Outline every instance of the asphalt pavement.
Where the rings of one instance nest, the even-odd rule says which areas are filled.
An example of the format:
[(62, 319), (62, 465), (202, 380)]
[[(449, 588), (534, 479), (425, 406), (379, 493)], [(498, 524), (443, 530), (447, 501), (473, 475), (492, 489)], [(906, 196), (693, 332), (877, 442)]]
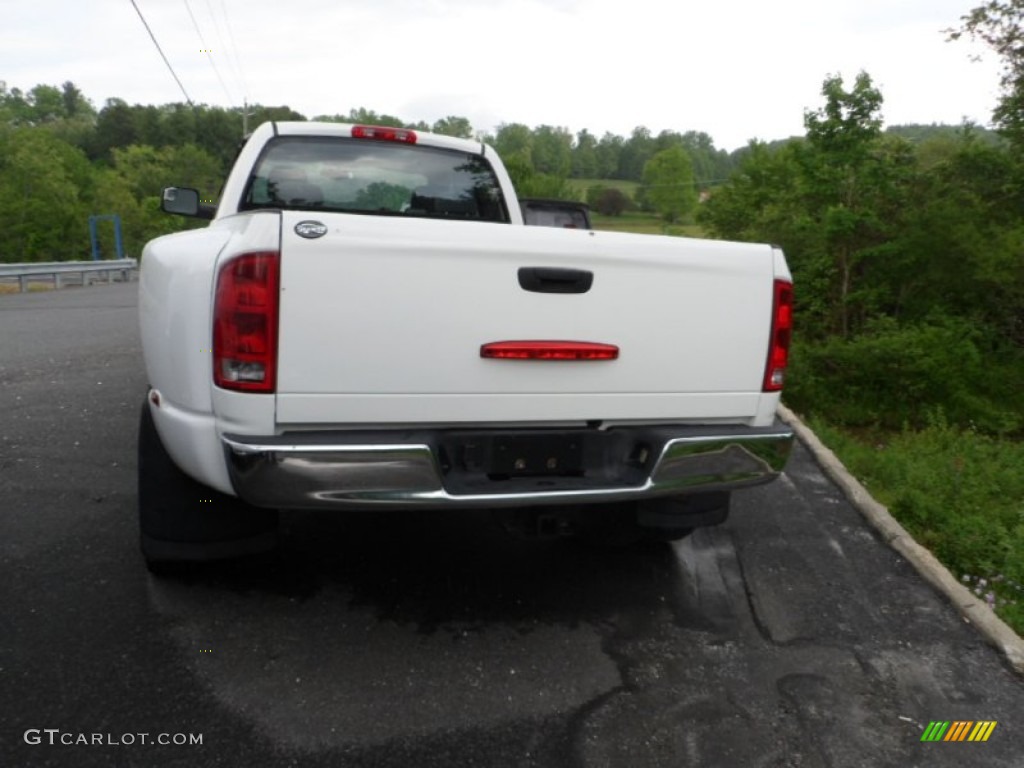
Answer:
[[(801, 447), (779, 482), (736, 495), (730, 521), (675, 545), (604, 551), (569, 541), (528, 541), (509, 537), (483, 512), (388, 514), (286, 513), (281, 560), (267, 565), (206, 569), (176, 580), (151, 577), (138, 555), (135, 510), (135, 445), (138, 411), (146, 387), (137, 331), (137, 283), (0, 297), (0, 766), (300, 766), (426, 768), (446, 766), (689, 767), (1024, 766), (1024, 682), (969, 624), (869, 527)], [(930, 721), (997, 721), (987, 742), (921, 742)]]

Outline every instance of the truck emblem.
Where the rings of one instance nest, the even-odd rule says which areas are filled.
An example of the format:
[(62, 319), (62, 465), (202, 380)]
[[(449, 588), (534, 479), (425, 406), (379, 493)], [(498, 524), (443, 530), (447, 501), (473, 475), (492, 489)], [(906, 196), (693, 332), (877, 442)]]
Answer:
[(313, 239), (321, 237), (326, 234), (328, 230), (327, 226), (320, 222), (307, 220), (297, 223), (294, 228), (295, 233), (301, 237), (309, 239)]

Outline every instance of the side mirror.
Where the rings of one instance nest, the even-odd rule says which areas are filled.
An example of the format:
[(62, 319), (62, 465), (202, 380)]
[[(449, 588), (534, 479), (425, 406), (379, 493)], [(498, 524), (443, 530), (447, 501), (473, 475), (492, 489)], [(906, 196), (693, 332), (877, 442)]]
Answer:
[(161, 202), (161, 209), (165, 212), (178, 215), (197, 217), (200, 213), (200, 199), (198, 189), (170, 187), (163, 190)]

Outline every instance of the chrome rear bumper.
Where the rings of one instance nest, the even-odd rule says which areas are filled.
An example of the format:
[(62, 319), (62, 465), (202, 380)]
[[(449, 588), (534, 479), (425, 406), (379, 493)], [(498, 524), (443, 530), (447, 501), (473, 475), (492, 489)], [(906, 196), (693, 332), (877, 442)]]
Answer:
[[(230, 478), (239, 497), (257, 506), (284, 508), (449, 507), (496, 507), (604, 502), (743, 488), (769, 482), (783, 470), (793, 439), (793, 432), (783, 425), (766, 428), (728, 427), (699, 428), (688, 426), (633, 429), (646, 440), (656, 434), (656, 451), (627, 482), (583, 477), (555, 478), (547, 476), (488, 482), (454, 488), (438, 458), (439, 432), (399, 433), (299, 433), (269, 437), (225, 435), (221, 438)], [(631, 428), (620, 428), (627, 443), (632, 437)]]

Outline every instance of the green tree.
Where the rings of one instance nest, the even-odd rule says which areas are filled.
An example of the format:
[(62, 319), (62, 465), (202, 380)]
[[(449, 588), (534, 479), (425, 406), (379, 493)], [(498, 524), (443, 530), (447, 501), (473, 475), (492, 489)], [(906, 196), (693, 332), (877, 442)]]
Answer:
[(402, 127), (406, 124), (401, 118), (384, 113), (380, 114), (362, 107), (351, 109), (348, 115), (339, 121), (356, 124), (377, 125), (395, 127)]
[(70, 81), (65, 81), (61, 87), (61, 97), (63, 104), (64, 117), (72, 119), (82, 116), (90, 118), (95, 118), (96, 112), (92, 105), (79, 89)]
[(573, 192), (566, 178), (537, 172), (529, 161), (520, 154), (512, 154), (504, 163), (517, 194), (521, 198), (532, 197), (562, 199), (573, 199)]
[(597, 171), (594, 175), (598, 178), (608, 179), (616, 177), (620, 164), (620, 157), (625, 140), (620, 136), (607, 132), (602, 137), (597, 146), (595, 151), (597, 158)]
[(681, 136), (681, 144), (688, 153), (693, 161), (695, 179), (699, 185), (718, 183), (727, 178), (734, 168), (734, 164), (731, 159), (729, 153), (723, 150), (716, 149), (713, 140), (706, 132), (688, 131)]
[(715, 189), (709, 200), (701, 207), (698, 220), (705, 228), (720, 237), (742, 241), (783, 243), (790, 255), (795, 251), (807, 251), (807, 237), (801, 234), (801, 229), (808, 229), (808, 217), (804, 211), (799, 191), (801, 183), (801, 169), (791, 143), (773, 150), (764, 142), (752, 141), (740, 156), (739, 165), (726, 184)]
[(636, 126), (628, 139), (622, 143), (619, 155), (619, 162), (616, 177), (621, 179), (641, 181), (646, 163), (654, 154), (656, 150), (655, 140), (651, 136), (650, 130), (643, 126)]
[(644, 166), (643, 179), (645, 200), (667, 221), (674, 222), (693, 211), (697, 203), (697, 193), (694, 183), (692, 163), (687, 153), (679, 146), (657, 152)]
[(113, 149), (114, 167), (118, 173), (127, 183), (134, 196), (140, 200), (148, 197), (159, 198), (163, 189), (169, 186), (188, 186), (198, 189), (204, 198), (212, 197), (219, 187), (222, 180), (220, 165), (208, 152), (191, 144), (160, 148), (136, 145)]
[(226, 176), (237, 153), (242, 139), (242, 123), (239, 115), (223, 108), (203, 106), (198, 109), (196, 115), (197, 137), (194, 142), (180, 140), (172, 142), (179, 147), (192, 144), (203, 150), (216, 161), (216, 171), (219, 175)]
[(124, 148), (112, 148), (113, 165), (119, 176), (126, 181), (133, 195), (137, 199), (152, 196), (159, 196), (164, 187), (176, 185), (171, 181), (174, 171), (167, 162), (166, 154), (151, 146), (145, 145), (132, 145)]
[(803, 204), (815, 225), (819, 227), (823, 237), (818, 258), (807, 266), (815, 271), (815, 278), (831, 280), (829, 329), (847, 338), (877, 305), (879, 296), (872, 296), (872, 287), (868, 274), (879, 260), (893, 260), (901, 255), (891, 247), (892, 233), (898, 230), (905, 188), (912, 159), (908, 143), (894, 137), (884, 144), (881, 140), (881, 114), (882, 96), (867, 73), (860, 72), (852, 88), (847, 91), (840, 75), (828, 76), (823, 83), (821, 93), (826, 102), (820, 109), (805, 112), (806, 142), (795, 146), (802, 173)]
[[(89, 150), (90, 158), (112, 163), (113, 159), (112, 150), (116, 147), (126, 147), (140, 142), (132, 108), (124, 100), (116, 98), (108, 99), (97, 118), (93, 144)], [(189, 137), (194, 134), (194, 123)]]
[(598, 173), (598, 157), (597, 152), (598, 142), (595, 136), (585, 129), (577, 133), (574, 145), (572, 149), (571, 176), (575, 178), (595, 178)]
[[(159, 145), (195, 143), (199, 130), (196, 110), (183, 103), (174, 103), (161, 106), (159, 110), (161, 114), (161, 129), (162, 137), (160, 141), (155, 142)], [(118, 143), (113, 146), (124, 147), (129, 146), (133, 143), (144, 143), (136, 139), (135, 141), (124, 144)]]
[(1000, 81), (1002, 95), (993, 115), (994, 120), (1001, 130), (1018, 149), (1024, 149), (1024, 0), (988, 0), (961, 17), (961, 28), (948, 30), (949, 39), (956, 40), (965, 35), (975, 40), (979, 40), (993, 49), (1003, 62)]
[(998, 133), (967, 121), (960, 125), (953, 125), (933, 123), (929, 124), (917, 124), (913, 123), (887, 126), (884, 130), (885, 134), (898, 136), (915, 144), (919, 144), (937, 139), (944, 139), (951, 142), (957, 142), (961, 139), (964, 130), (968, 129), (976, 139), (986, 144), (997, 145), (1004, 142)]
[(909, 319), (924, 319), (941, 307), (942, 313), (971, 319), (997, 331), (999, 336), (1024, 349), (1024, 262), (1020, 255), (1024, 249), (1024, 222), (1019, 214), (1020, 182), (1019, 169), (1009, 149), (991, 144), (965, 130), (956, 142), (938, 138), (918, 147), (918, 155), (928, 159), (920, 162), (913, 198), (904, 215), (905, 226), (900, 236), (908, 257), (902, 274), (890, 276), (900, 287), (898, 304), (892, 314)]
[(59, 260), (80, 257), (87, 253), (87, 212), (82, 203), (81, 187), (89, 185), (89, 166), (84, 156), (48, 131), (29, 127), (12, 128), (0, 127), (0, 260), (9, 262)]
[(863, 71), (858, 74), (851, 90), (845, 91), (843, 78), (838, 75), (829, 75), (822, 84), (821, 94), (826, 100), (825, 104), (817, 110), (805, 111), (804, 122), (808, 141), (822, 151), (849, 161), (861, 159), (869, 150), (870, 143), (880, 135), (882, 122), (880, 111), (883, 100), (881, 92), (874, 86), (869, 75)]
[(897, 312), (909, 296), (906, 286), (913, 283), (916, 253), (907, 236), (906, 220), (910, 210), (928, 204), (917, 184), (918, 172), (911, 144), (897, 137), (882, 137), (880, 113), (882, 96), (863, 72), (849, 91), (835, 75), (825, 79), (822, 89), (825, 105), (805, 114), (807, 138), (776, 145), (750, 144), (729, 184), (717, 190), (703, 208), (700, 221), (721, 236), (782, 244), (801, 289), (799, 293), (802, 332), (806, 338), (856, 334), (872, 316)]
[(65, 103), (61, 90), (55, 87), (46, 85), (37, 85), (28, 93), (28, 100), (31, 104), (32, 124), (37, 125), (52, 123), (66, 117)]
[(12, 126), (31, 124), (31, 106), (22, 91), (16, 87), (8, 89), (4, 81), (0, 81), (0, 123)]
[[(97, 169), (93, 193), (87, 203), (91, 213), (104, 214), (117, 214), (121, 220), (123, 236), (123, 244), (126, 255), (138, 257), (146, 243), (156, 237), (185, 229), (193, 229), (205, 226), (207, 222), (200, 220), (168, 215), (161, 210), (159, 197), (154, 195), (139, 199), (133, 192), (127, 180), (114, 169)], [(107, 257), (115, 252), (113, 228), (107, 224), (102, 224), (96, 229), (101, 251)]]
[(533, 168), (532, 150), (533, 140), (533, 133), (527, 125), (516, 123), (500, 125), (494, 137), (493, 144), (499, 155), (506, 163), (514, 156), (526, 161)]
[(66, 142), (80, 149), (86, 149), (92, 144), (95, 128), (96, 112), (78, 88), (68, 80), (59, 88), (46, 85), (37, 85), (26, 94), (15, 88), (9, 91), (0, 81), (0, 124), (44, 127)]
[(471, 123), (467, 118), (459, 116), (449, 116), (436, 120), (430, 130), (435, 133), (456, 137), (469, 139), (473, 138), (474, 132)]
[(659, 152), (668, 149), (679, 146), (684, 146), (683, 136), (679, 132), (671, 130), (662, 130), (653, 141), (653, 147), (655, 152)]
[(188, 144), (166, 148), (163, 152), (164, 163), (172, 171), (173, 177), (165, 186), (186, 186), (198, 189), (204, 199), (211, 199), (215, 197), (223, 183), (227, 170), (222, 162), (208, 151), (199, 146)]
[[(248, 124), (249, 132), (265, 122), (272, 121), (306, 121), (306, 117), (287, 106), (270, 107), (256, 104), (248, 106), (249, 117)], [(241, 110), (238, 109), (239, 119), (241, 123)]]
[[(171, 144), (179, 143), (184, 138), (171, 136), (165, 129), (162, 110), (154, 105), (143, 105), (137, 104), (130, 107), (135, 133), (135, 143), (155, 147), (161, 147)], [(192, 112), (198, 112), (198, 108)]]
[(563, 178), (567, 177), (571, 171), (573, 135), (566, 129), (543, 125), (534, 128), (531, 145), (531, 159), (536, 170), (540, 173)]

